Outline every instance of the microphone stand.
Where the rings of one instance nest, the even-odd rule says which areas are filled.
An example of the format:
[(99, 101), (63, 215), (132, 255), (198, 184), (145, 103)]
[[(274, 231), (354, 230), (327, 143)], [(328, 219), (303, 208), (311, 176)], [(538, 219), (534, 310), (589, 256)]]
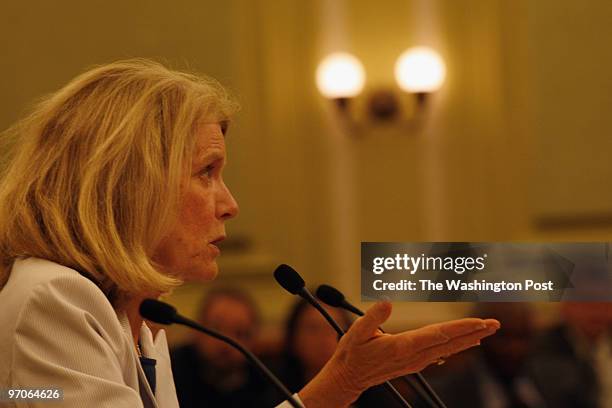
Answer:
[[(175, 323), (189, 327), (206, 334), (230, 345), (240, 351), (247, 359), (251, 363), (256, 366), (259, 370), (287, 399), (294, 408), (305, 408), (293, 396), (291, 393), (273, 373), (251, 352), (235, 340), (213, 330), (207, 328), (190, 319), (184, 317), (177, 313), (173, 307), (162, 302), (153, 300), (153, 302), (164, 305), (174, 309), (174, 314), (169, 316), (165, 316), (161, 319), (157, 318), (149, 313), (143, 313), (143, 308), (142, 303), (140, 308), (141, 314), (145, 319), (153, 321), (157, 323), (166, 324)], [(151, 298), (144, 301), (151, 303)]]

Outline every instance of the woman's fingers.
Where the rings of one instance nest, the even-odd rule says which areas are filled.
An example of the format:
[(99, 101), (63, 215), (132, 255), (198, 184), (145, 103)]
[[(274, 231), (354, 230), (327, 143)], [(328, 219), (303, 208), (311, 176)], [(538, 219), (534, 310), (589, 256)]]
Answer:
[(426, 326), (422, 328), (406, 332), (396, 335), (393, 341), (406, 342), (406, 353), (416, 353), (436, 345), (445, 344), (453, 339), (490, 328), (495, 328), (496, 331), (499, 327), (499, 323), (495, 320), (485, 320), (472, 318), (463, 319)]
[(499, 322), (492, 320), (486, 320), (475, 318), (465, 318), (458, 320), (436, 324), (424, 327), (423, 329), (431, 328), (432, 329), (436, 329), (442, 331), (447, 337), (452, 338), (463, 336), (472, 332), (484, 329), (495, 324), (499, 327)]
[(427, 326), (420, 329), (410, 331), (380, 339), (380, 341), (388, 343), (387, 349), (391, 350), (392, 358), (390, 359), (402, 374), (419, 371), (443, 357), (447, 357), (479, 344), (481, 339), (493, 334), (499, 329), (500, 325), (497, 320), (465, 319)]
[[(416, 352), (407, 351), (402, 353), (396, 352), (394, 356), (389, 360), (394, 368), (392, 378), (403, 375), (420, 371), (441, 358), (445, 358), (480, 344), (481, 339), (493, 334), (497, 331), (498, 326), (492, 324), (486, 328), (475, 331), (462, 336), (455, 337), (441, 344), (436, 344)], [(382, 340), (392, 342), (399, 339), (392, 337)], [(394, 351), (402, 350), (394, 347)]]
[(421, 369), (441, 358), (445, 358), (480, 344), (480, 340), (495, 333), (499, 327), (492, 325), (485, 328), (462, 336), (456, 337), (448, 341), (447, 343), (433, 346), (421, 351), (418, 355), (418, 361), (416, 364)]
[(350, 336), (352, 341), (364, 342), (372, 338), (378, 329), (390, 316), (392, 309), (391, 303), (383, 301), (384, 302), (378, 302), (372, 306), (366, 311), (365, 315), (357, 319), (346, 334)]

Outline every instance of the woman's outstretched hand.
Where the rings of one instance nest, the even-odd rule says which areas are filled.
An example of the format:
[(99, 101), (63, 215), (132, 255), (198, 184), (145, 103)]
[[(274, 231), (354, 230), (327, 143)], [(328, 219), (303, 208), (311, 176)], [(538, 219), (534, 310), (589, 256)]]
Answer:
[(435, 324), (397, 334), (384, 334), (378, 329), (390, 316), (392, 308), (390, 302), (380, 302), (370, 307), (364, 316), (357, 319), (340, 341), (334, 354), (318, 375), (298, 393), (306, 408), (331, 407), (345, 407), (357, 399), (360, 394), (368, 388), (400, 376), (420, 371), (429, 365), (451, 355), (480, 344), (480, 340), (496, 332), (501, 325), (497, 320), (487, 319), (468, 318)]

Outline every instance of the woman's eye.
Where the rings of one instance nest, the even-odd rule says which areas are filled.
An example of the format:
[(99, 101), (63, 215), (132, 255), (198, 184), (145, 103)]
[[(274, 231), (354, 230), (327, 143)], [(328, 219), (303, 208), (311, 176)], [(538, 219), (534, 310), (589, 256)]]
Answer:
[(200, 172), (200, 176), (203, 177), (208, 178), (212, 177), (213, 172), (215, 168), (215, 166), (213, 165), (208, 165)]

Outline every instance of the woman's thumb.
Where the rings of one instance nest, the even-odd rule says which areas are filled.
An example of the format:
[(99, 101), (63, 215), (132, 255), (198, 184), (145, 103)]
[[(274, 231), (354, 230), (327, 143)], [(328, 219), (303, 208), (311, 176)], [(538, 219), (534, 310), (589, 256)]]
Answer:
[(373, 336), (377, 330), (390, 316), (392, 309), (391, 303), (387, 301), (381, 301), (376, 303), (367, 310), (364, 316), (357, 319), (351, 327), (348, 333), (354, 338), (360, 339), (365, 341)]

